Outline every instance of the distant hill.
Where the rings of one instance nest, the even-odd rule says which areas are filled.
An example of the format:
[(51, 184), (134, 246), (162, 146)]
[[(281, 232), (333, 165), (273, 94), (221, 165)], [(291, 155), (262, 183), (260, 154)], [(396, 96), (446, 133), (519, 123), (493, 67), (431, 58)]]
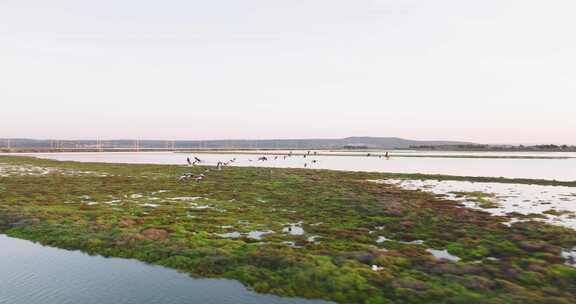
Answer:
[(432, 141), (412, 140), (394, 137), (350, 137), (340, 140), (347, 145), (364, 145), (370, 148), (398, 149), (404, 149), (420, 145), (434, 146), (455, 145), (472, 144), (472, 143), (452, 141)]
[[(177, 141), (157, 140), (140, 140), (137, 145), (142, 149), (164, 149), (168, 148), (185, 149), (405, 149), (416, 146), (468, 145), (473, 143), (450, 141), (429, 141), (411, 140), (393, 137), (349, 137), (340, 139), (279, 139), (257, 140), (181, 140)], [(108, 149), (129, 149), (137, 146), (136, 140), (106, 140), (99, 143), (95, 140), (48, 140), (26, 139), (0, 139), (0, 149), (9, 147), (14, 148), (58, 148), (69, 149), (82, 148), (87, 149), (101, 147)]]

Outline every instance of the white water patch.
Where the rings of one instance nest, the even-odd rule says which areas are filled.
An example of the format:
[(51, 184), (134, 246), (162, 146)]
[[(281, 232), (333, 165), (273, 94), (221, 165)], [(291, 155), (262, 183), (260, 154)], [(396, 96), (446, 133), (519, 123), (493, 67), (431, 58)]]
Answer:
[(447, 260), (455, 262), (457, 262), (461, 260), (461, 258), (451, 254), (446, 250), (426, 249), (427, 252), (433, 255), (436, 259), (443, 260)]
[(219, 236), (223, 238), (239, 238), (243, 235), (239, 232), (236, 231), (234, 232), (225, 233), (221, 234), (216, 234)]
[(289, 226), (283, 228), (283, 232), (288, 233), (291, 235), (296, 235), (296, 236), (300, 235), (304, 235), (305, 233), (304, 229), (301, 227), (302, 223), (303, 222), (297, 222), (299, 223), (295, 223), (289, 224)]
[(209, 209), (217, 209), (210, 205), (202, 205), (195, 203), (191, 202), (190, 204), (189, 202), (189, 208), (192, 209), (200, 210)]
[(298, 249), (299, 248), (303, 248), (303, 246), (297, 245), (296, 246), (296, 242), (292, 241), (284, 241), (280, 243), (288, 246), (292, 248)]
[(184, 201), (193, 201), (198, 200), (203, 198), (201, 197), (176, 197), (172, 198), (167, 198), (171, 200)]
[(566, 260), (565, 264), (569, 266), (576, 267), (576, 247), (571, 250), (563, 250), (561, 255)]
[(376, 243), (380, 243), (378, 244), (388, 241), (394, 241), (383, 236), (379, 236), (376, 241)]
[(424, 244), (424, 241), (422, 240), (415, 240), (411, 241), (398, 241), (399, 243), (406, 244), (420, 245)]
[[(461, 202), (467, 207), (484, 211), (496, 216), (503, 216), (515, 213), (526, 215), (540, 215), (535, 219), (552, 224), (576, 229), (576, 187), (534, 185), (522, 184), (496, 183), (457, 181), (415, 180), (389, 179), (391, 180), (372, 180), (371, 182), (396, 185), (407, 190), (420, 190), (438, 195), (444, 198)], [(462, 195), (462, 193), (481, 192), (489, 195), (488, 200), (494, 204), (488, 208), (483, 208), (479, 201), (468, 195)], [(513, 218), (511, 222), (516, 222), (524, 220), (520, 218)]]
[(140, 206), (145, 207), (152, 208), (156, 208), (160, 206), (157, 204), (147, 203), (143, 203), (145, 204), (140, 204)]
[(68, 169), (49, 167), (44, 167), (31, 165), (27, 164), (17, 165), (13, 165), (4, 163), (0, 163), (0, 177), (21, 176), (42, 176), (50, 174), (59, 174), (76, 176), (83, 175), (91, 175), (103, 177), (108, 176), (107, 174), (95, 172)]
[(313, 243), (319, 243), (318, 240), (323, 238), (321, 236), (313, 235), (314, 236), (309, 236), (307, 239), (308, 242)]
[(153, 195), (164, 193), (172, 191), (170, 190), (159, 190), (154, 192), (150, 193)]
[(371, 269), (376, 272), (384, 270), (384, 267), (377, 265), (371, 265)]
[(255, 230), (247, 233), (243, 233), (236, 231), (226, 233), (218, 234), (216, 234), (220, 237), (225, 238), (238, 238), (245, 237), (251, 239), (257, 240), (261, 240), (265, 235), (273, 234), (275, 232), (273, 231), (261, 231)]
[(385, 242), (388, 241), (395, 242), (403, 244), (416, 245), (421, 245), (425, 243), (423, 240), (404, 241), (402, 241), (390, 239), (384, 236), (378, 236), (376, 243), (380, 244)]
[(263, 236), (274, 233), (274, 231), (259, 231), (255, 230), (257, 231), (252, 231), (247, 234), (247, 237), (252, 239), (261, 240)]

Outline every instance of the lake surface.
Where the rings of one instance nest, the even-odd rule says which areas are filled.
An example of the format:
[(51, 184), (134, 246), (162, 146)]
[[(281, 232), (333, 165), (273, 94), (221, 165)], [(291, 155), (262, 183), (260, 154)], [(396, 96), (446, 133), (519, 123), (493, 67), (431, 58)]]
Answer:
[[(112, 152), (90, 153), (85, 152), (73, 153), (36, 153), (27, 155), (58, 160), (89, 162), (171, 164), (186, 164), (186, 158), (196, 156), (203, 160), (204, 165), (214, 165), (219, 161), (226, 161), (236, 158), (235, 166), (249, 166), (291, 168), (309, 168), (351, 171), (406, 173), (441, 174), (463, 176), (478, 176), (541, 179), (564, 181), (576, 181), (576, 158), (560, 159), (516, 159), (494, 158), (450, 158), (449, 155), (502, 156), (520, 156), (575, 157), (576, 153), (536, 153), (514, 152), (436, 152), (432, 154), (449, 156), (445, 158), (429, 157), (401, 157), (400, 153), (425, 156), (431, 152), (418, 152), (404, 151), (402, 152), (392, 152), (392, 157), (388, 160), (384, 158), (360, 156), (309, 156), (305, 158), (301, 156), (284, 157), (280, 156), (276, 159), (272, 155), (267, 155), (268, 161), (257, 161), (258, 154), (251, 155), (247, 154), (187, 153), (157, 152)], [(316, 163), (311, 162), (316, 159)]]
[(90, 256), (77, 251), (70, 251), (46, 247), (27, 241), (0, 235), (0, 304), (7, 304), (160, 304), (242, 304), (274, 303), (283, 304), (316, 304), (328, 302), (299, 299), (291, 299), (259, 294), (250, 291), (236, 281), (215, 279), (194, 279), (184, 274), (158, 266), (152, 266), (133, 260)]

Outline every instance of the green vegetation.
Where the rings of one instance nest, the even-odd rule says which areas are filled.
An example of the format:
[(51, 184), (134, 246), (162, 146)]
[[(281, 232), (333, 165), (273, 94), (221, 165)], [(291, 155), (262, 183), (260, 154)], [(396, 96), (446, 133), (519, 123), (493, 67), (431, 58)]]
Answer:
[[(132, 258), (181, 270), (195, 276), (236, 279), (260, 292), (289, 296), (326, 299), (344, 303), (570, 303), (576, 298), (576, 268), (565, 265), (560, 251), (576, 246), (576, 231), (537, 222), (516, 223), (510, 227), (503, 224), (507, 219), (491, 216), (484, 212), (463, 208), (459, 203), (435, 197), (421, 191), (406, 191), (393, 186), (366, 182), (375, 179), (398, 178), (399, 174), (384, 174), (293, 169), (247, 168), (227, 168), (221, 171), (211, 170), (203, 182), (178, 182), (177, 177), (186, 172), (201, 173), (207, 168), (151, 165), (93, 164), (0, 156), (0, 231), (11, 236), (40, 242), (47, 245), (109, 256)], [(428, 248), (444, 250), (462, 259), (457, 262), (437, 259), (427, 252)], [(22, 172), (2, 173), (2, 165), (29, 168)], [(54, 168), (41, 174), (28, 174), (38, 168)], [(258, 237), (248, 234), (254, 231), (266, 232)]]

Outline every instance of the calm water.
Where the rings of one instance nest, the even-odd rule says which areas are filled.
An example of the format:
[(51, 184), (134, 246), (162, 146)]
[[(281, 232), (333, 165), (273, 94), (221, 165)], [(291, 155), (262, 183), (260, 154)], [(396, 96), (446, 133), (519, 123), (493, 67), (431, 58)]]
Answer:
[(0, 235), (0, 304), (7, 304), (140, 304), (210, 304), (271, 303), (286, 304), (309, 303), (327, 303), (320, 301), (312, 301), (300, 299), (287, 299), (274, 296), (257, 294), (246, 289), (240, 283), (230, 280), (196, 279), (169, 269), (149, 265), (131, 260), (90, 256), (79, 252), (62, 250), (38, 245), (31, 242)]
[[(295, 156), (285, 159), (281, 156), (276, 160), (268, 155), (269, 160), (264, 162), (257, 161), (257, 155), (235, 154), (192, 154), (165, 152), (142, 152), (136, 153), (104, 152), (102, 153), (49, 153), (27, 154), (39, 157), (60, 160), (67, 160), (87, 162), (136, 163), (171, 164), (185, 164), (188, 156), (196, 156), (203, 160), (207, 165), (214, 165), (219, 161), (226, 161), (233, 158), (237, 159), (235, 165), (242, 166), (256, 166), (294, 168), (304, 168), (305, 163), (311, 168), (353, 171), (439, 174), (466, 176), (479, 176), (542, 179), (565, 181), (576, 181), (576, 158), (566, 159), (505, 159), (441, 158), (414, 158), (394, 157), (394, 151), (390, 160), (383, 158), (355, 156), (313, 156), (305, 159), (301, 156)], [(576, 156), (576, 153), (488, 153), (493, 156), (519, 155), (530, 156)], [(441, 155), (452, 155), (479, 154), (478, 152), (448, 152)], [(426, 155), (430, 152), (408, 152), (401, 153), (422, 154)], [(310, 163), (313, 158), (317, 163)]]

